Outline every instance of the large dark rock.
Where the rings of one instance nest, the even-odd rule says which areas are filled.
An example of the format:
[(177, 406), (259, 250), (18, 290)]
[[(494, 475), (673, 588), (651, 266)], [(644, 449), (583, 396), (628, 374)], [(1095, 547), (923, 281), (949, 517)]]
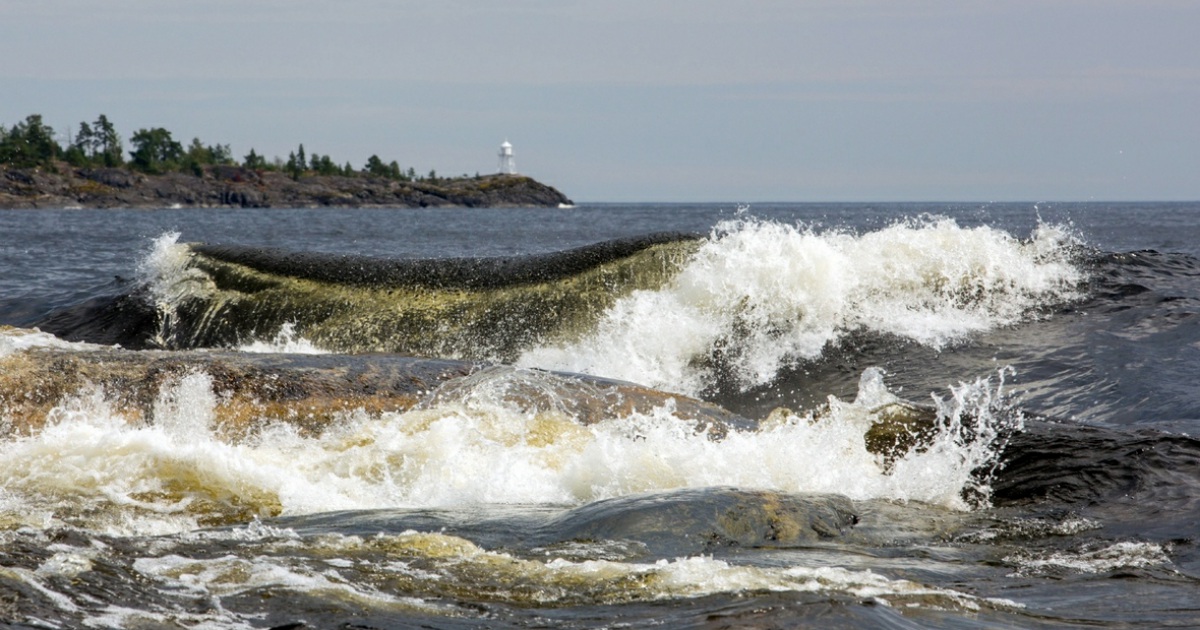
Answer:
[(127, 169), (117, 168), (97, 168), (77, 171), (76, 174), (86, 179), (109, 187), (123, 189), (130, 188), (145, 180), (146, 178)]

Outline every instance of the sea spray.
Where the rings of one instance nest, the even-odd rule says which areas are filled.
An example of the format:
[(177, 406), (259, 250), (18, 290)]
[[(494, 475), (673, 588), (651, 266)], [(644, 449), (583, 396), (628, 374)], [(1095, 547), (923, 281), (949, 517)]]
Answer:
[(1012, 372), (1008, 369), (1000, 369), (996, 375), (994, 385), (991, 379), (978, 378), (970, 383), (962, 383), (950, 388), (950, 396), (931, 395), (938, 415), (934, 430), (923, 436), (925, 441), (896, 462), (893, 467), (893, 474), (910, 480), (910, 484), (934, 493), (953, 493), (960, 498), (959, 507), (988, 507), (991, 496), (991, 485), (1000, 463), (1000, 455), (1010, 436), (1023, 430), (1025, 417), (1023, 412), (1015, 408), (1005, 392), (1005, 377)]
[(151, 336), (152, 345), (159, 347), (171, 347), (178, 344), (180, 309), (186, 301), (205, 298), (215, 293), (212, 279), (191, 264), (190, 253), (186, 246), (178, 243), (180, 232), (166, 232), (154, 240), (148, 253), (138, 265), (137, 273), (139, 285), (145, 288), (147, 298), (151, 303), (157, 316), (157, 326)]
[(294, 322), (285, 322), (277, 333), (272, 339), (252, 341), (241, 345), (236, 349), (241, 352), (262, 353), (318, 354), (325, 354), (330, 353), (298, 333)]
[(773, 382), (783, 368), (818, 357), (850, 333), (864, 331), (894, 336), (940, 350), (975, 333), (1015, 324), (1044, 306), (1077, 298), (1084, 273), (1073, 262), (1075, 240), (1065, 228), (1041, 225), (1026, 242), (990, 227), (964, 228), (951, 219), (929, 217), (899, 222), (881, 230), (859, 234), (842, 231), (827, 232), (755, 219), (722, 222), (668, 285), (658, 290), (637, 291), (611, 306), (592, 331), (571, 342), (531, 348), (520, 357), (518, 364), (618, 378), (695, 396), (727, 377), (744, 389)]
[(784, 414), (756, 429), (733, 431), (719, 439), (675, 415), (673, 404), (608, 418), (586, 426), (560, 409), (530, 409), (484, 392), (469, 400), (452, 400), (405, 412), (348, 412), (320, 434), (303, 434), (291, 425), (269, 420), (249, 435), (233, 438), (212, 427), (213, 408), (219, 402), (206, 375), (194, 372), (164, 385), (150, 422), (131, 422), (113, 409), (104, 392), (92, 389), (60, 404), (42, 432), (0, 442), (0, 482), (8, 493), (5, 510), (54, 513), (57, 520), (109, 531), (145, 533), (186, 530), (199, 525), (238, 522), (257, 516), (310, 514), (345, 509), (426, 508), (480, 504), (579, 504), (646, 491), (726, 486), (806, 493), (838, 493), (855, 500), (886, 499), (927, 502), (953, 509), (971, 508), (970, 496), (987, 496), (973, 473), (995, 460), (996, 442), (1006, 423), (985, 380), (954, 389), (954, 405), (944, 406), (925, 445), (898, 455), (890, 461), (867, 447), (866, 433), (880, 418), (872, 412), (892, 399), (875, 370), (866, 372), (858, 399), (850, 403), (832, 399), (826, 413)]

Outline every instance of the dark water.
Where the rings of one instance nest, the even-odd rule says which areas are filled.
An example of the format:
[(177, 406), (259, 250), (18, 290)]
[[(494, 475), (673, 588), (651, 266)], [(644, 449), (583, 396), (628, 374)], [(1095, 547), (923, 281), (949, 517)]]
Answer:
[[(202, 353), (213, 347), (356, 354), (383, 352), (515, 364), (443, 391), (415, 411), (348, 414), (320, 435), (299, 435), (273, 424), (240, 439), (217, 432), (222, 406), (206, 373), (165, 384), (151, 420), (128, 421), (99, 393), (61, 400), (44, 429), (18, 431), (13, 400), (1, 392), (7, 430), (0, 455), (0, 620), (15, 627), (358, 627), (590, 626), (795, 627), (1184, 627), (1200, 625), (1200, 442), (1193, 438), (1200, 420), (1200, 203), (1029, 204), (938, 204), (582, 205), (576, 209), (24, 211), (0, 213), (0, 325), (0, 358), (20, 357), (24, 347), (63, 343), (28, 333), (35, 326), (73, 341), (111, 343), (118, 324), (126, 347)], [(542, 282), (506, 283), (501, 265), (494, 287), (325, 283), (211, 256), (179, 244), (199, 242), (340, 255), (311, 259), (347, 272), (409, 258), (515, 257), (539, 255), (664, 232), (699, 235), (675, 248), (650, 247)], [(576, 416), (508, 407), (494, 392), (549, 387), (531, 368), (620, 379), (713, 402), (749, 421), (721, 440), (683, 430), (670, 409), (582, 426)], [(874, 444), (899, 408), (922, 427), (887, 450)]]

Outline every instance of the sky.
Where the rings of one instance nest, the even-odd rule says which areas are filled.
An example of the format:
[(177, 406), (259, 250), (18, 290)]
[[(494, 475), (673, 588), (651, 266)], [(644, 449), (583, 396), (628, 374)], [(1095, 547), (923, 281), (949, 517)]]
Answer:
[(554, 186), (575, 200), (621, 202), (1198, 200), (1200, 187), (1200, 3), (1193, 0), (407, 0), (188, 0), (0, 0), (0, 123), (8, 127), (35, 113), (63, 135), (104, 113), (126, 140), (139, 128), (164, 127), (183, 143), (228, 144), (239, 158), (249, 152), (282, 157), (299, 147), (360, 168), (372, 154), (422, 173), (449, 175), (496, 172), (500, 143), (512, 142), (518, 171)]

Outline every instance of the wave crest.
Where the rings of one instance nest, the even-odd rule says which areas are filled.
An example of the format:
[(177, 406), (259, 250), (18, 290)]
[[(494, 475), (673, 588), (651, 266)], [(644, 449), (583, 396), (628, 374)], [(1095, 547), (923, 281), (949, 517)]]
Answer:
[(1064, 227), (1041, 225), (1027, 241), (990, 227), (963, 228), (950, 218), (925, 217), (900, 222), (878, 231), (861, 234), (840, 231), (818, 232), (814, 229), (754, 219), (741, 219), (720, 224), (670, 283), (661, 289), (637, 291), (613, 304), (591, 331), (576, 340), (529, 349), (518, 364), (619, 378), (695, 396), (725, 376), (744, 389), (772, 382), (781, 369), (818, 356), (852, 332), (865, 331), (891, 335), (940, 350), (972, 334), (1017, 323), (1047, 305), (1077, 299), (1085, 273), (1073, 262), (1077, 242)]

